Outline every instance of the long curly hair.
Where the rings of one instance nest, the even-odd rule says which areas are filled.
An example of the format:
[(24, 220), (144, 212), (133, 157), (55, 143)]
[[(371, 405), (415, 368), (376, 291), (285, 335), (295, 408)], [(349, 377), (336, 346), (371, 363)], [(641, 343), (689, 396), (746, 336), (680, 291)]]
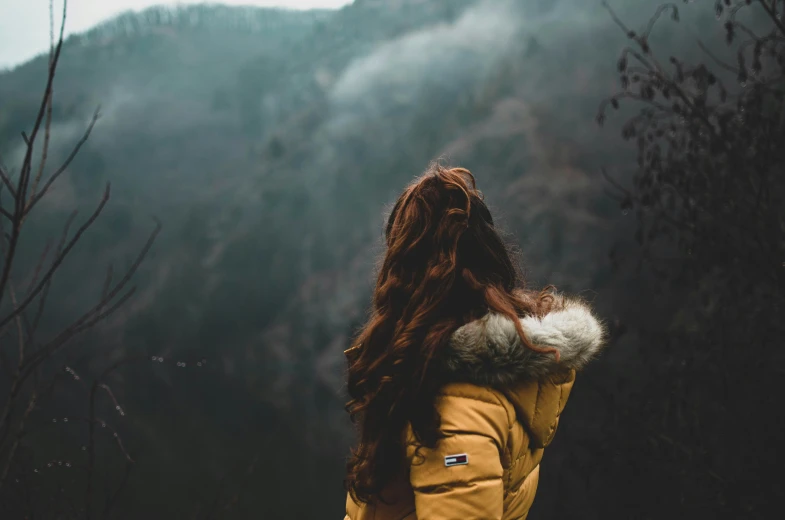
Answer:
[(491, 311), (505, 315), (514, 321), (523, 345), (539, 352), (552, 353), (558, 358), (558, 351), (532, 345), (523, 333), (518, 317), (546, 314), (555, 301), (550, 291), (532, 292), (525, 290), (521, 273), (513, 256), (494, 226), (493, 220), (471, 173), (464, 168), (448, 168), (435, 164), (405, 189), (396, 202), (388, 219), (385, 232), (387, 249), (378, 273), (370, 317), (346, 353), (349, 362), (347, 411), (359, 431), (359, 440), (347, 464), (346, 489), (356, 501), (367, 503), (381, 498), (381, 492), (405, 467), (405, 431), (410, 424), (416, 445), (433, 447), (442, 436), (439, 431), (440, 419), (434, 401), (440, 385), (437, 359), (453, 332), (462, 325)]

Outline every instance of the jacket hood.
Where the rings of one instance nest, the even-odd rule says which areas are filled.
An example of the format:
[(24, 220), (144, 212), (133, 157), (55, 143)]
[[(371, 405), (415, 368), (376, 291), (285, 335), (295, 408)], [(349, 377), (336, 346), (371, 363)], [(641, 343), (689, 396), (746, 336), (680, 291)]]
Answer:
[(594, 314), (589, 305), (579, 300), (560, 297), (561, 305), (543, 317), (528, 316), (519, 319), (527, 339), (534, 345), (556, 348), (561, 356), (558, 364), (553, 353), (535, 352), (522, 344), (513, 321), (504, 315), (490, 313), (457, 329), (451, 337), (443, 359), (443, 368), (449, 380), (472, 383), (484, 386), (507, 388), (522, 382), (542, 379), (562, 369), (580, 370), (602, 350), (606, 341), (606, 328)]

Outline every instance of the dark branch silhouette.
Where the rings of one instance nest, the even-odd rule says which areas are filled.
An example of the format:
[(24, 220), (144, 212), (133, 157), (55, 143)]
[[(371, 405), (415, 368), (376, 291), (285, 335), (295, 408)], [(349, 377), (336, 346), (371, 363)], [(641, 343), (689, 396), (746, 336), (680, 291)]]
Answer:
[[(721, 60), (703, 41), (696, 44), (710, 62), (694, 64), (672, 55), (664, 67), (649, 43), (650, 33), (667, 10), (677, 22), (680, 8), (671, 2), (659, 8), (640, 35), (626, 26), (607, 4), (612, 17), (633, 44), (622, 51), (617, 64), (621, 90), (601, 103), (596, 122), (604, 124), (611, 110), (620, 109), (620, 102), (634, 102), (638, 111), (622, 125), (622, 138), (637, 144), (637, 164), (629, 182), (605, 175), (611, 195), (625, 212), (635, 212), (642, 267), (647, 266), (669, 308), (658, 323), (641, 331), (640, 355), (645, 367), (636, 399), (622, 400), (595, 384), (598, 394), (614, 402), (614, 410), (624, 419), (608, 440), (622, 453), (622, 459), (635, 461), (638, 473), (650, 476), (660, 495), (681, 494), (681, 504), (701, 504), (701, 510), (713, 517), (761, 516), (766, 505), (759, 497), (775, 496), (778, 484), (765, 479), (767, 461), (778, 459), (782, 448), (764, 443), (745, 449), (745, 464), (733, 462), (738, 425), (755, 423), (760, 431), (777, 430), (784, 416), (772, 395), (777, 395), (785, 303), (785, 146), (785, 33), (783, 0), (716, 0), (713, 8), (725, 31), (725, 43), (734, 50), (736, 64)], [(615, 491), (633, 501), (645, 501), (646, 480)], [(655, 516), (680, 506), (667, 500), (649, 513)], [(750, 8), (754, 24), (741, 23), (737, 15)], [(669, 475), (674, 488), (667, 492), (663, 475)], [(744, 488), (746, 482), (756, 482), (754, 492)]]
[[(0, 196), (4, 190), (11, 203), (0, 198), (0, 244), (2, 248), (2, 266), (0, 272), (0, 349), (3, 364), (8, 376), (8, 390), (0, 409), (0, 497), (10, 498), (18, 486), (9, 487), (12, 475), (16, 484), (32, 485), (30, 475), (37, 473), (18, 460), (20, 449), (33, 428), (31, 422), (35, 413), (67, 373), (86, 390), (84, 382), (69, 365), (63, 363), (61, 354), (71, 341), (114, 313), (135, 293), (130, 283), (152, 247), (162, 225), (156, 219), (154, 229), (128, 269), (115, 279), (113, 269), (109, 267), (99, 300), (75, 320), (47, 339), (39, 338), (39, 330), (50, 293), (53, 278), (85, 234), (89, 232), (110, 200), (111, 193), (109, 183), (91, 215), (71, 233), (77, 214), (75, 210), (66, 221), (57, 247), (49, 240), (27, 276), (29, 280), (22, 292), (14, 281), (17, 268), (25, 267), (18, 259), (20, 239), (25, 235), (25, 221), (46, 197), (54, 183), (63, 177), (93, 131), (100, 115), (97, 109), (82, 135), (61, 164), (49, 169), (55, 78), (62, 51), (67, 8), (64, 2), (59, 34), (55, 42), (53, 27), (54, 14), (50, 8), (51, 42), (47, 78), (31, 131), (21, 133), (26, 149), (16, 176), (0, 164)], [(91, 518), (95, 507), (91, 484), (94, 478), (95, 430), (97, 425), (109, 430), (128, 466), (115, 491), (106, 497), (102, 516), (107, 519), (128, 477), (133, 459), (127, 451), (116, 429), (95, 414), (99, 390), (119, 408), (113, 392), (106, 382), (108, 375), (124, 363), (114, 364), (95, 379), (87, 394), (89, 409), (87, 417), (65, 417), (62, 422), (84, 423), (89, 430), (89, 447), (87, 451), (85, 504), (79, 509), (71, 496), (60, 493), (51, 507), (71, 509), (71, 515)], [(29, 488), (25, 489), (27, 514), (32, 514), (33, 502)]]

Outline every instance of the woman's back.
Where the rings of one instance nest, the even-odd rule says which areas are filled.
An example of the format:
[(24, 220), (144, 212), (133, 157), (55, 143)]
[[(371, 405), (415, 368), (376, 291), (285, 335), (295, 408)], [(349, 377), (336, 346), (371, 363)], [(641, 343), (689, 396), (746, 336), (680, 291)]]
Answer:
[(435, 400), (443, 436), (432, 449), (420, 446), (409, 427), (406, 431), (406, 469), (389, 483), (381, 494), (382, 499), (360, 504), (347, 495), (346, 520), (381, 520), (426, 519), (430, 520), (525, 519), (533, 502), (539, 478), (539, 466), (544, 450), (552, 440), (575, 379), (575, 375), (603, 346), (604, 330), (585, 303), (558, 298), (553, 310), (545, 316), (521, 318), (520, 324), (531, 343), (557, 349), (559, 362), (552, 355), (524, 348), (513, 321), (502, 315), (490, 313), (461, 327), (451, 335), (448, 347), (438, 361), (440, 375), (445, 380)]

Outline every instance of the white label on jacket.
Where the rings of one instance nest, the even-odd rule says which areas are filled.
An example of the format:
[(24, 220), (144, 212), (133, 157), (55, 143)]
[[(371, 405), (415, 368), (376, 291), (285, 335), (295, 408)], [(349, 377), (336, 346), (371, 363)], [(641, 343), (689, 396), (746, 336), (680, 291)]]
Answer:
[(464, 465), (468, 464), (468, 455), (464, 453), (465, 454), (461, 454), (445, 456), (445, 466), (449, 467), (459, 465)]

